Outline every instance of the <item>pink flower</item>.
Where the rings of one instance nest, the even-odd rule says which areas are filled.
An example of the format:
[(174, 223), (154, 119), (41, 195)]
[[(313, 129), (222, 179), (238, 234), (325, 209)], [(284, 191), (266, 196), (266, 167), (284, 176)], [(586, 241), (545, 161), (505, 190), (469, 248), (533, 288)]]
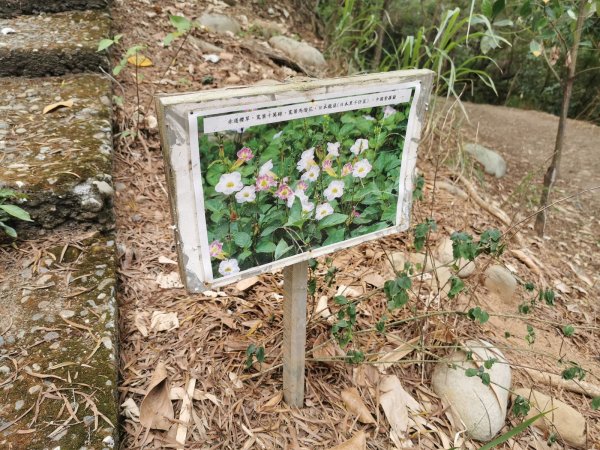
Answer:
[(275, 196), (282, 200), (288, 200), (291, 196), (292, 198), (294, 197), (294, 193), (293, 191), (287, 184), (281, 183), (279, 187), (275, 193)]
[(356, 218), (360, 217), (360, 213), (354, 208), (352, 210), (352, 215)]
[(332, 160), (330, 159), (325, 159), (322, 164), (323, 169), (331, 169), (332, 167)]
[(267, 190), (272, 187), (276, 186), (277, 183), (273, 177), (269, 175), (262, 175), (257, 178), (256, 183), (256, 190), (258, 191), (262, 191)]
[(348, 163), (344, 165), (342, 169), (342, 176), (346, 176), (352, 173), (353, 169), (353, 167), (351, 163)]
[(217, 240), (214, 240), (209, 246), (209, 252), (211, 257), (220, 259), (224, 257), (223, 248), (223, 243)]
[(253, 153), (251, 149), (247, 147), (244, 147), (238, 151), (237, 154), (238, 159), (243, 161), (245, 162), (249, 161), (254, 157)]
[(301, 191), (306, 191), (307, 188), (308, 190), (308, 184), (304, 181), (299, 181), (296, 186), (297, 189)]

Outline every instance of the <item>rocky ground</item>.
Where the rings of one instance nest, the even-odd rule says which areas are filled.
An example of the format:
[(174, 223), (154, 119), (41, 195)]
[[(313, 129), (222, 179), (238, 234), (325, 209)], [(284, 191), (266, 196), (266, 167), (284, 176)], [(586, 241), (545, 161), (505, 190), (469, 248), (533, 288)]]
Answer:
[[(76, 204), (80, 212), (64, 214), (60, 219), (88, 224), (63, 227), (2, 250), (6, 262), (0, 276), (0, 306), (15, 319), (0, 323), (5, 345), (1, 350), (0, 383), (11, 399), (1, 412), (0, 433), (15, 448), (35, 433), (58, 434), (75, 423), (96, 439), (105, 439), (108, 425), (87, 400), (103, 376), (82, 383), (78, 378), (99, 370), (94, 358), (110, 358), (113, 335), (104, 333), (111, 313), (110, 269), (96, 259), (115, 246), (119, 252), (118, 293), (120, 316), (120, 398), (123, 448), (176, 446), (178, 428), (183, 431), (189, 448), (330, 448), (351, 439), (345, 448), (478, 448), (481, 444), (465, 436), (465, 424), (477, 438), (488, 439), (492, 428), (505, 432), (523, 421), (506, 410), (507, 391), (484, 386), (477, 377), (466, 378), (463, 370), (444, 373), (439, 358), (454, 357), (473, 370), (494, 351), (500, 363), (492, 367), (501, 379), (511, 365), (512, 387), (536, 401), (531, 412), (559, 406), (549, 420), (510, 439), (504, 449), (600, 448), (600, 414), (591, 408), (589, 395), (599, 386), (597, 298), (600, 293), (597, 256), (599, 249), (597, 194), (574, 198), (553, 208), (546, 240), (534, 237), (526, 221), (500, 258), (482, 257), (459, 272), (468, 291), (450, 300), (444, 283), (455, 269), (448, 267), (448, 236), (459, 229), (477, 236), (492, 226), (505, 231), (530, 213), (537, 195), (540, 163), (549, 155), (555, 118), (548, 115), (468, 104), (472, 127), (458, 127), (462, 119), (456, 110), (437, 126), (438, 133), (422, 146), (418, 168), (425, 178), (424, 200), (415, 205), (413, 224), (433, 216), (438, 228), (428, 236), (428, 258), (415, 250), (409, 233), (350, 249), (318, 261), (316, 291), (309, 304), (305, 409), (289, 409), (281, 397), (282, 273), (270, 274), (214, 292), (191, 296), (179, 287), (164, 170), (152, 97), (158, 92), (178, 92), (334, 73), (335, 68), (324, 66), (318, 50), (324, 45), (313, 32), (312, 15), (301, 2), (270, 5), (251, 2), (121, 0), (112, 5), (113, 33), (125, 34), (112, 55), (115, 64), (132, 45), (142, 44), (151, 64), (137, 68), (129, 63), (114, 81), (115, 164), (113, 174), (117, 241), (106, 231), (111, 221), (98, 225), (111, 197), (101, 189), (110, 179), (89, 177), (85, 166), (50, 172), (57, 164), (37, 168), (31, 161), (68, 162), (88, 145), (98, 149), (90, 161), (103, 174), (103, 134), (78, 142), (67, 136), (27, 140), (29, 151), (4, 178), (14, 186), (36, 169), (46, 181), (73, 172), (77, 181), (63, 177), (71, 195), (54, 195), (70, 212)], [(593, 186), (598, 161), (593, 152), (600, 136), (598, 127), (572, 122), (578, 132), (568, 134), (568, 149), (585, 148), (585, 153), (565, 159), (565, 176), (558, 195)], [(330, 339), (332, 316), (340, 307), (331, 300), (338, 291), (357, 302), (357, 330), (351, 348), (362, 349), (369, 364), (353, 365), (342, 362), (345, 352)], [(385, 336), (373, 329), (388, 308), (382, 286), (406, 260), (424, 265), (427, 272), (414, 278), (408, 307), (391, 316)], [(51, 101), (25, 89), (12, 100), (25, 107), (9, 113), (3, 148), (18, 148), (40, 120), (32, 108)], [(145, 427), (148, 417), (142, 404), (149, 391), (167, 396), (166, 414), (183, 420), (183, 426)], [(483, 144), (505, 161), (506, 173), (499, 178), (485, 173), (484, 166), (460, 150), (462, 140)], [(59, 109), (55, 120), (91, 123), (102, 116), (102, 95), (92, 93), (88, 111)], [(206, 26), (164, 48), (162, 41), (172, 30), (170, 14), (198, 19)], [(538, 301), (527, 315), (518, 308), (533, 296), (524, 288), (526, 281), (555, 292), (554, 306)], [(558, 383), (551, 375), (572, 367), (575, 362), (586, 372), (583, 382)], [(488, 402), (490, 415), (475, 427), (467, 415), (475, 403)], [(244, 367), (249, 344), (265, 347), (265, 363)], [(490, 313), (490, 320), (482, 325), (460, 314), (476, 306)], [(467, 385), (462, 395), (442, 390), (449, 376)], [(86, 445), (57, 441), (66, 448), (102, 448), (91, 438)], [(95, 200), (102, 205), (93, 217), (79, 217)], [(102, 411), (103, 391), (90, 401), (112, 422), (114, 416)], [(90, 196), (77, 197), (76, 187), (88, 183)], [(58, 364), (43, 357), (53, 351), (64, 355)], [(57, 408), (37, 415), (37, 402)], [(463, 346), (476, 355), (475, 362), (467, 362)], [(496, 350), (485, 350), (481, 339), (493, 344)], [(53, 216), (40, 207), (40, 219)], [(70, 139), (52, 148), (53, 139)], [(68, 353), (85, 341), (87, 348)], [(192, 405), (187, 421), (181, 413)], [(576, 170), (584, 163), (589, 175)], [(39, 190), (53, 192), (52, 183)], [(305, 44), (289, 43), (300, 36)], [(331, 283), (332, 266), (339, 269)], [(490, 172), (502, 173), (502, 163)], [(553, 435), (559, 443), (547, 447)], [(574, 334), (563, 331), (573, 325)]]

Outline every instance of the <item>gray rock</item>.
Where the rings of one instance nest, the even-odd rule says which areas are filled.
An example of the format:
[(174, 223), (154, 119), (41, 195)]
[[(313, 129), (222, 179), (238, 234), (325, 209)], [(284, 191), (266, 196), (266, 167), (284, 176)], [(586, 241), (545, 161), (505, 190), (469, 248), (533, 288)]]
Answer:
[(17, 400), (19, 401), (15, 402), (15, 410), (18, 411), (22, 409), (24, 405), (24, 401), (22, 400)]
[(484, 284), (492, 293), (497, 295), (505, 304), (513, 306), (513, 298), (517, 285), (517, 281), (510, 271), (502, 266), (498, 265), (492, 265), (484, 272)]
[(44, 340), (48, 342), (57, 339), (59, 336), (60, 335), (56, 332), (47, 332), (43, 337)]
[(483, 165), (486, 173), (493, 175), (499, 178), (505, 175), (507, 168), (506, 162), (501, 155), (494, 151), (478, 144), (470, 143), (465, 145), (465, 151), (475, 158), (479, 162)]
[(75, 314), (75, 312), (71, 310), (61, 310), (59, 314), (62, 318), (67, 319), (68, 319), (74, 316)]
[(8, 366), (4, 365), (2, 366), (0, 366), (0, 374), (4, 375), (8, 375), (9, 374), (11, 370)]
[(321, 52), (312, 46), (304, 42), (298, 41), (285, 36), (275, 36), (269, 39), (269, 44), (274, 48), (282, 52), (300, 65), (320, 69), (324, 68), (327, 64)]
[(201, 16), (198, 20), (198, 23), (203, 26), (210, 31), (222, 34), (226, 34), (227, 32), (231, 32), (235, 35), (241, 31), (241, 26), (235, 19), (221, 14), (207, 13)]
[[(433, 391), (451, 406), (450, 412), (458, 415), (456, 423), (464, 423), (471, 438), (481, 441), (489, 441), (504, 427), (507, 410), (509, 391), (511, 384), (511, 370), (509, 365), (501, 352), (488, 342), (482, 340), (466, 341), (464, 349), (457, 351), (436, 365), (432, 378), (432, 385)], [(464, 373), (468, 369), (477, 369), (477, 365), (471, 360), (467, 360), (467, 351), (472, 352), (473, 356), (482, 362), (494, 358), (498, 360), (491, 368), (485, 370), (490, 376), (491, 381), (490, 385), (484, 385), (478, 377), (469, 377)]]

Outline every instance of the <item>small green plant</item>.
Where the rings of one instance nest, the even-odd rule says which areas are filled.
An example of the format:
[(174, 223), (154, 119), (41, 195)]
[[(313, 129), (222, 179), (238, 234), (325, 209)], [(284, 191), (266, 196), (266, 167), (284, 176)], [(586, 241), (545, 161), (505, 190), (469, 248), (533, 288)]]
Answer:
[(514, 415), (518, 417), (522, 417), (526, 416), (529, 412), (531, 407), (529, 401), (525, 398), (519, 395), (515, 399), (512, 406), (512, 411)]
[(16, 219), (18, 220), (31, 222), (32, 220), (28, 212), (20, 207), (9, 202), (9, 200), (14, 201), (23, 198), (24, 196), (10, 189), (0, 189), (0, 229), (2, 229), (5, 234), (13, 238), (17, 238), (17, 231), (7, 223), (10, 221)]
[(353, 329), (356, 322), (356, 304), (348, 301), (348, 300), (345, 296), (339, 295), (334, 298), (335, 303), (340, 306), (337, 315), (337, 319), (332, 328), (332, 333), (341, 347), (345, 347), (353, 338)]
[(246, 352), (246, 356), (245, 369), (247, 370), (251, 368), (255, 360), (260, 364), (265, 363), (265, 350), (263, 346), (258, 347), (254, 344), (250, 344), (247, 348)]
[(402, 307), (407, 303), (409, 298), (408, 293), (412, 285), (412, 281), (406, 272), (401, 272), (396, 279), (386, 281), (384, 285), (384, 291), (388, 300), (388, 309), (391, 311)]

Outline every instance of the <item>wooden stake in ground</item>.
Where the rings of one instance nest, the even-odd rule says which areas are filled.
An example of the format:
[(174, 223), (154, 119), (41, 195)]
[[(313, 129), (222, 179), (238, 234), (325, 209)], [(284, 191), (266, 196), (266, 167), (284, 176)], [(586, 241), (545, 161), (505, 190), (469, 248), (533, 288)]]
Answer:
[(283, 383), (284, 399), (289, 406), (302, 407), (304, 402), (305, 345), (306, 341), (306, 311), (307, 289), (308, 262), (304, 261), (284, 268), (283, 333)]

